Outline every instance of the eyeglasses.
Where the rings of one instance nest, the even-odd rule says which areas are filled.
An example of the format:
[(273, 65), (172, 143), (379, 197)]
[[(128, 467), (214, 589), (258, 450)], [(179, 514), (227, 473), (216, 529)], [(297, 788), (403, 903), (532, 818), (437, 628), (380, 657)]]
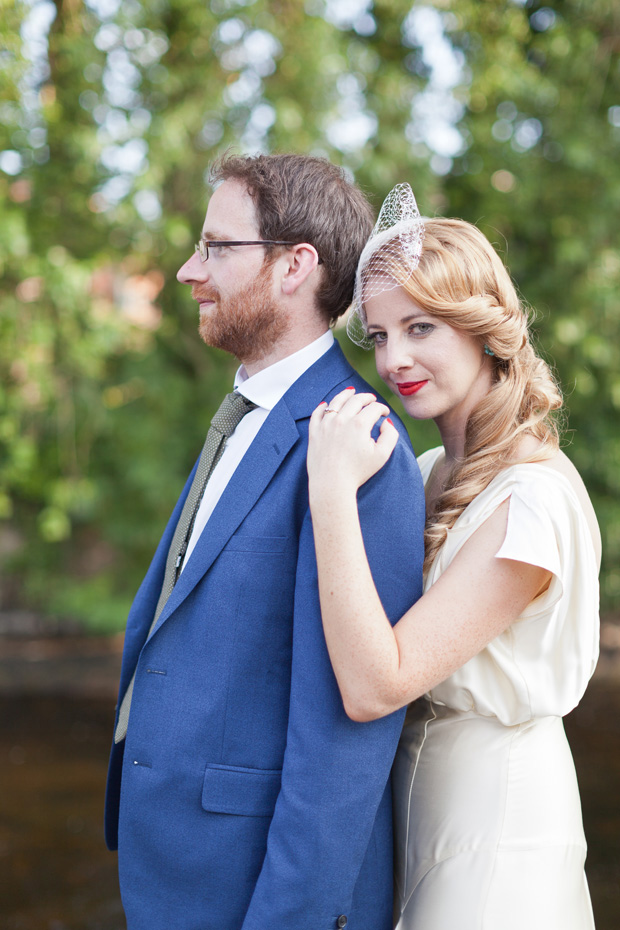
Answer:
[[(218, 254), (218, 250), (230, 247), (261, 245), (293, 245), (297, 243), (286, 240), (264, 240), (244, 241), (222, 240), (208, 240), (201, 237), (195, 245), (195, 250), (199, 255), (202, 262), (206, 262), (209, 258), (209, 251), (213, 250), (214, 254)], [(319, 256), (318, 264), (322, 264), (322, 260)]]
[(195, 244), (195, 250), (200, 256), (202, 262), (206, 262), (209, 258), (209, 251), (229, 247), (260, 245), (292, 245), (296, 243), (282, 240), (266, 240), (244, 241), (222, 240), (209, 240), (202, 238)]

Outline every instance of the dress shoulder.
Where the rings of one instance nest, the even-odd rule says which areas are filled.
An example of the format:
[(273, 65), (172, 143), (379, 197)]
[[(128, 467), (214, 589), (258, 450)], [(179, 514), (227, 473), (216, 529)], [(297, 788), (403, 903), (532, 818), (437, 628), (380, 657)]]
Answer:
[(529, 465), (513, 466), (509, 480), (510, 502), (505, 539), (496, 557), (525, 562), (548, 570), (553, 577), (544, 601), (547, 609), (561, 597), (563, 588), (562, 579), (568, 565), (573, 563), (575, 550), (591, 550), (592, 559), (579, 559), (584, 579), (591, 575), (595, 559), (586, 519), (576, 494), (567, 478), (544, 465)]
[(514, 623), (447, 680), (432, 690), (432, 700), (459, 710), (475, 709), (479, 714), (496, 716), (507, 726), (538, 716), (567, 714), (579, 701), (593, 672), (598, 655), (598, 562), (586, 515), (571, 483), (563, 474), (545, 465), (531, 463), (512, 466), (501, 472), (467, 507), (450, 531), (427, 577), (426, 588), (433, 584), (474, 532), (504, 501), (509, 500), (507, 531), (496, 556), (537, 565), (548, 570), (552, 574), (548, 588), (531, 602)]
[(417, 457), (417, 462), (425, 485), (435, 464), (444, 450), (442, 446), (438, 446), (426, 451)]
[[(537, 463), (524, 463), (511, 466), (500, 472), (463, 512), (448, 535), (448, 539), (439, 560), (438, 574), (445, 569), (460, 547), (504, 501), (509, 500), (509, 511), (505, 538), (495, 557), (516, 560), (541, 567), (551, 572), (553, 578), (546, 595), (533, 602), (537, 609), (548, 609), (561, 597), (567, 573), (581, 584), (598, 591), (598, 571), (596, 555), (586, 516), (575, 490), (566, 476), (548, 466)], [(533, 611), (530, 604), (527, 615)]]

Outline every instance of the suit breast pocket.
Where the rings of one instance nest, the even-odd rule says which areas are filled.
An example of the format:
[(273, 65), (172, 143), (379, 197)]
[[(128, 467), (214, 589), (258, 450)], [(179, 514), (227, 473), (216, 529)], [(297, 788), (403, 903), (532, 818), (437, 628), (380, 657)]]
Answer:
[(259, 817), (272, 817), (280, 788), (282, 771), (248, 768), (207, 763), (203, 784), (202, 801), (202, 808), (207, 812)]
[(220, 557), (220, 565), (234, 580), (237, 596), (237, 614), (241, 623), (250, 622), (255, 630), (258, 622), (266, 623), (268, 628), (272, 628), (274, 620), (278, 615), (292, 617), (296, 563), (296, 549), (290, 536), (262, 536), (237, 533), (229, 540)]
[(284, 536), (258, 536), (241, 533), (232, 536), (225, 548), (224, 552), (268, 553), (280, 553), (285, 551), (288, 537)]

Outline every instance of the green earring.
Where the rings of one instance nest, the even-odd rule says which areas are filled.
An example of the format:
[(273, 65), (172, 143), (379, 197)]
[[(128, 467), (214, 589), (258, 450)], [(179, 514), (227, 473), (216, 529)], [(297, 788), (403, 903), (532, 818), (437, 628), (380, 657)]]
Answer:
[(490, 356), (495, 357), (495, 353), (491, 350), (487, 344), (485, 342), (484, 347), (484, 353)]

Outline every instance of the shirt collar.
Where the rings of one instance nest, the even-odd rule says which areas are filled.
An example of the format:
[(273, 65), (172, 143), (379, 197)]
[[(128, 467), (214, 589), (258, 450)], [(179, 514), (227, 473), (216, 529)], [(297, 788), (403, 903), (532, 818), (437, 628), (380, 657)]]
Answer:
[(258, 406), (269, 410), (273, 409), (296, 380), (324, 354), (330, 349), (334, 342), (332, 330), (327, 330), (324, 334), (300, 350), (249, 377), (243, 365), (239, 367), (235, 377), (234, 388)]

